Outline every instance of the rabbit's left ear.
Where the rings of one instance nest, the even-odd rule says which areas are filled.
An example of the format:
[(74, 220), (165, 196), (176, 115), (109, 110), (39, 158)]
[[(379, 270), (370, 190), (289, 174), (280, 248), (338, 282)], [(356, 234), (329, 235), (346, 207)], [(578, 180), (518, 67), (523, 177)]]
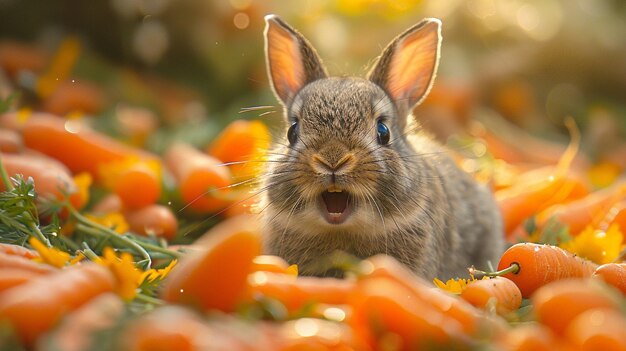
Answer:
[(427, 95), (433, 83), (437, 68), (440, 54), (441, 34), (441, 20), (430, 18), (424, 20), (406, 31), (393, 40), (384, 50), (374, 67), (367, 77), (386, 91), (400, 110), (407, 113)]
[(317, 79), (325, 78), (327, 75), (320, 59), (314, 49), (303, 36), (276, 15), (269, 15), (264, 18), (266, 22), (265, 35), (265, 50), (268, 74), (274, 91), (278, 97), (285, 105), (289, 105), (292, 99), (303, 86)]

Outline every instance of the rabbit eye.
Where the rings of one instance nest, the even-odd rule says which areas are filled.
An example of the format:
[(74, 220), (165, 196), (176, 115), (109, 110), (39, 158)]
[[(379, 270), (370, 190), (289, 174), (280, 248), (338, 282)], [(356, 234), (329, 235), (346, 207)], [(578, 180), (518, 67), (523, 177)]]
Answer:
[(390, 139), (390, 133), (389, 129), (382, 121), (378, 121), (377, 126), (377, 139), (379, 144), (384, 145), (388, 144)]
[(287, 136), (289, 141), (290, 145), (294, 145), (296, 143), (299, 130), (298, 123), (297, 121), (293, 123), (288, 130)]

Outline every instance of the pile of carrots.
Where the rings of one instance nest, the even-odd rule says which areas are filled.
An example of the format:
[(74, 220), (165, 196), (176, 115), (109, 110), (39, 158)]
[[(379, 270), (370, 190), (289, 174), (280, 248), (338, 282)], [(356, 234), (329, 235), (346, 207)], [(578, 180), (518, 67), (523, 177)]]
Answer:
[[(589, 178), (589, 163), (578, 151), (579, 138), (575, 128), (571, 128), (572, 142), (565, 150), (524, 135), (525, 142), (547, 148), (545, 153), (521, 152), (491, 130), (469, 131), (508, 174), (490, 179), (504, 222), (505, 234), (510, 246), (490, 271), (482, 272), (468, 266), (468, 276), (446, 281), (424, 281), (388, 255), (379, 255), (361, 261), (346, 257), (344, 279), (298, 276), (298, 268), (278, 257), (263, 254), (258, 220), (254, 214), (257, 184), (270, 139), (267, 127), (260, 121), (235, 120), (202, 149), (184, 142), (171, 143), (162, 153), (148, 152), (140, 145), (147, 131), (140, 130), (124, 142), (97, 130), (87, 118), (79, 118), (71, 112), (99, 113), (107, 100), (100, 90), (59, 85), (40, 87), (43, 113), (20, 109), (0, 114), (0, 160), (8, 178), (32, 178), (38, 218), (24, 232), (58, 224), (60, 232), (12, 243), (2, 241), (12, 233), (0, 233), (0, 349), (21, 350), (389, 350), (626, 350), (626, 181), (616, 176), (625, 170), (614, 164), (611, 180), (598, 185)], [(118, 111), (129, 125), (146, 125), (146, 110), (128, 108)], [(7, 63), (0, 64), (9, 73), (24, 68), (44, 70), (37, 60)], [(188, 238), (189, 227), (199, 228), (217, 221), (199, 237)], [(0, 180), (0, 193), (11, 192), (11, 179)], [(50, 203), (57, 205), (55, 214), (45, 210)], [(19, 225), (24, 216), (20, 212), (14, 216)], [(71, 40), (65, 51), (74, 52)]]

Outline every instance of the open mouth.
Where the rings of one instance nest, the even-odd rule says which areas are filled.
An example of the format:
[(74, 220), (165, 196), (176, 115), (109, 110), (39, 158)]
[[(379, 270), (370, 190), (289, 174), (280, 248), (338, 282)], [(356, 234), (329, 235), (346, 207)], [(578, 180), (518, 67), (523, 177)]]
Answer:
[(349, 203), (349, 193), (336, 187), (333, 187), (321, 193), (322, 203), (322, 213), (327, 222), (334, 224), (341, 224), (347, 219), (351, 212), (351, 207)]

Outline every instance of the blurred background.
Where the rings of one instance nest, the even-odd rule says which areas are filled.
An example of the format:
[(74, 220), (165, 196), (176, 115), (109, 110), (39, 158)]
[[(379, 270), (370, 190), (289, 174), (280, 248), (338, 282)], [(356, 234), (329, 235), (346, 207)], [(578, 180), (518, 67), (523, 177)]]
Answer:
[[(490, 158), (510, 162), (555, 163), (569, 139), (563, 120), (571, 115), (583, 133), (584, 162), (599, 167), (602, 175), (620, 175), (626, 165), (626, 2), (618, 0), (423, 0), (319, 0), (297, 1), (259, 0), (48, 0), (0, 0), (0, 97), (3, 101), (19, 92), (19, 97), (10, 102), (12, 109), (42, 110), (69, 117), (93, 116), (95, 127), (159, 153), (173, 139), (184, 139), (200, 147), (210, 141), (226, 123), (238, 118), (261, 119), (280, 132), (281, 118), (280, 106), (272, 95), (266, 78), (263, 51), (264, 15), (275, 12), (305, 35), (316, 47), (332, 75), (364, 75), (376, 57), (392, 38), (425, 17), (437, 17), (443, 20), (443, 48), (438, 77), (430, 97), (414, 112), (427, 128), (447, 144), (466, 151), (479, 160), (489, 150)], [(253, 106), (270, 106), (274, 108), (241, 113)], [(476, 162), (464, 165), (470, 170), (479, 166)]]

